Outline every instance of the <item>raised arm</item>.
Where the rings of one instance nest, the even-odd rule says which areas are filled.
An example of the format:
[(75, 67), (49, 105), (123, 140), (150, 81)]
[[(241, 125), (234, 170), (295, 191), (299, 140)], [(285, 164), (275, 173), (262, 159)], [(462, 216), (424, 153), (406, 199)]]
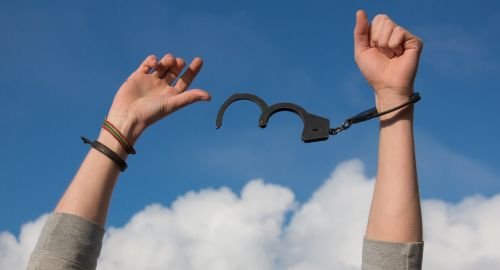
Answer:
[[(155, 122), (175, 111), (191, 103), (202, 100), (208, 100), (210, 97), (208, 93), (199, 89), (186, 91), (192, 81), (201, 68), (202, 60), (196, 57), (186, 71), (177, 82), (175, 86), (170, 85), (184, 67), (184, 61), (180, 58), (175, 58), (169, 53), (158, 62), (154, 56), (147, 57), (137, 70), (133, 72), (117, 93), (106, 119), (115, 126), (127, 139), (133, 145), (145, 129)], [(69, 213), (95, 222), (104, 226), (112, 191), (119, 174), (119, 168), (111, 159), (94, 149), (91, 149), (64, 195), (54, 211), (58, 212)], [(107, 131), (102, 129), (97, 140), (105, 145), (118, 154), (123, 159), (127, 159), (127, 153), (117, 140)], [(152, 69), (156, 70), (150, 73)]]
[[(399, 242), (413, 242), (422, 240), (422, 226), (413, 137), (413, 108), (410, 106), (396, 112), (380, 117), (380, 135), (377, 179), (367, 229), (366, 236), (371, 239)], [(417, 69), (422, 46), (421, 40), (403, 28), (397, 25), (387, 15), (377, 15), (373, 20), (372, 26), (369, 24), (366, 15), (363, 11), (358, 11), (355, 30), (355, 59), (361, 71), (375, 91), (377, 111), (383, 111), (401, 104), (407, 101), (413, 92), (413, 84)]]
[[(103, 230), (113, 189), (120, 173), (119, 166), (107, 156), (91, 147), (78, 171), (45, 226), (36, 248), (32, 255), (28, 269), (94, 269), (100, 250)], [(184, 73), (180, 75), (185, 65), (183, 59), (167, 54), (158, 62), (155, 56), (148, 56), (144, 61), (129, 77), (116, 94), (108, 114), (107, 119), (125, 138), (130, 145), (134, 144), (146, 128), (164, 117), (183, 107), (195, 102), (210, 99), (210, 95), (205, 91), (198, 89), (188, 90), (189, 86), (202, 67), (202, 62), (201, 58), (195, 58)], [(122, 160), (126, 160), (128, 155), (126, 150), (112, 134), (102, 128), (97, 140), (117, 154)]]
[[(377, 264), (382, 269), (417, 269), (421, 268), (422, 252), (422, 221), (416, 167), (413, 131), (413, 106), (408, 106), (403, 109), (381, 117), (380, 124), (378, 167), (377, 176), (367, 228), (363, 257), (364, 269), (380, 269), (370, 267)], [(419, 60), (422, 48), (422, 41), (410, 32), (395, 23), (386, 15), (377, 15), (370, 24), (364, 11), (358, 11), (356, 15), (356, 26), (354, 31), (355, 51), (355, 59), (362, 73), (374, 90), (377, 110), (381, 112), (406, 102), (413, 93), (414, 80), (417, 72)]]

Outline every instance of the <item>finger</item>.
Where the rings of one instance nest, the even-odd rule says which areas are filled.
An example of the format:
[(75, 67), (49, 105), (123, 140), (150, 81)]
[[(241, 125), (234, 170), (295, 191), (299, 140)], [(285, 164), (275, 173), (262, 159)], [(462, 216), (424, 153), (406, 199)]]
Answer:
[(372, 47), (376, 47), (378, 43), (378, 42), (379, 34), (378, 36), (379, 31), (383, 24), (384, 19), (388, 16), (382, 14), (378, 14), (373, 18), (370, 29), (370, 46)]
[(194, 90), (186, 91), (174, 97), (173, 98), (176, 103), (177, 107), (180, 108), (198, 101), (208, 101), (212, 98), (211, 97), (209, 93), (203, 90), (199, 89), (192, 89)]
[(418, 37), (414, 35), (410, 32), (406, 30), (403, 31), (404, 35), (404, 41), (402, 45), (403, 46), (403, 50), (410, 49), (414, 49), (420, 52), (421, 52), (422, 48), (423, 48), (423, 44), (422, 40)]
[(145, 74), (149, 73), (150, 70), (155, 67), (157, 63), (156, 56), (154, 55), (149, 55), (141, 64), (138, 68), (137, 71), (138, 72)]
[(184, 73), (179, 79), (175, 85), (175, 87), (178, 91), (179, 92), (183, 92), (187, 89), (194, 79), (200, 70), (201, 70), (203, 63), (202, 59), (198, 57), (196, 57), (190, 64), (186, 71)]
[(366, 13), (362, 10), (358, 10), (356, 13), (356, 24), (354, 30), (354, 39), (355, 53), (356, 55), (366, 49), (370, 48), (370, 40), (369, 36), (370, 32), (370, 26), (367, 17)]
[(387, 19), (383, 21), (383, 25), (380, 29), (378, 33), (378, 38), (377, 47), (379, 50), (381, 52), (389, 58), (393, 58), (396, 54), (389, 48), (388, 44), (396, 24), (389, 19)]
[(177, 77), (178, 77), (185, 66), (185, 61), (181, 58), (176, 58), (176, 62), (174, 66), (172, 66), (166, 74), (164, 79), (169, 85), (173, 83)]
[(394, 52), (395, 56), (400, 56), (403, 54), (404, 50), (403, 48), (405, 35), (405, 31), (402, 27), (398, 26), (396, 26), (393, 30), (390, 38), (388, 42), (388, 47)]
[(199, 101), (208, 101), (212, 98), (209, 93), (203, 90), (199, 89), (192, 89), (194, 90), (187, 91), (174, 96), (169, 97), (167, 105), (166, 103), (163, 107), (165, 115), (167, 115), (186, 106)]
[(171, 68), (175, 63), (175, 58), (170, 54), (166, 54), (158, 63), (156, 67), (154, 72), (152, 74), (157, 77), (160, 78), (164, 78), (166, 73), (170, 67)]

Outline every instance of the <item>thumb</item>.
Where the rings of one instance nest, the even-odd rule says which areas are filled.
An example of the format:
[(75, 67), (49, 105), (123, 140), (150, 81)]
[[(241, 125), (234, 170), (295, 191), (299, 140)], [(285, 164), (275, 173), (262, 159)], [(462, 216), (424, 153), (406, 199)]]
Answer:
[(354, 41), (355, 53), (356, 55), (366, 49), (370, 48), (370, 42), (369, 37), (370, 25), (369, 25), (366, 13), (362, 10), (358, 10), (356, 14), (356, 23), (354, 31)]
[(190, 104), (200, 101), (208, 101), (212, 98), (211, 97), (209, 93), (203, 90), (199, 89), (195, 89), (187, 91), (186, 91), (176, 95), (170, 98), (172, 103), (172, 109), (177, 110)]

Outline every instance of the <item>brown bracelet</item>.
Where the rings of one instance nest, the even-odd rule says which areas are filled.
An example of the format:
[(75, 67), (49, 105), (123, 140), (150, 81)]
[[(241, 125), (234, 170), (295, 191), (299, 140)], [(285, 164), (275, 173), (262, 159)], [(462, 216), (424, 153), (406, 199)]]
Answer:
[(117, 154), (113, 151), (103, 144), (97, 141), (92, 141), (82, 136), (81, 137), (82, 141), (86, 144), (90, 144), (92, 148), (96, 149), (97, 150), (115, 162), (115, 163), (119, 168), (122, 172), (126, 170), (128, 166), (126, 162)]
[(115, 127), (112, 123), (107, 120), (105, 120), (102, 125), (102, 128), (109, 132), (122, 146), (128, 154), (136, 154), (136, 150), (133, 147), (128, 141), (126, 137), (120, 132), (118, 128)]

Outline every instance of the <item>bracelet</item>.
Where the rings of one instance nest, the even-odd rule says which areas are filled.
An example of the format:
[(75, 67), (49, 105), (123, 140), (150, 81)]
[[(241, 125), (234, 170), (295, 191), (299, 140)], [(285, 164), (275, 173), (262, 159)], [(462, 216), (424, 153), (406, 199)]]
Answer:
[(92, 148), (96, 149), (97, 150), (115, 162), (115, 163), (119, 168), (122, 172), (126, 170), (128, 166), (126, 162), (117, 154), (109, 148), (103, 144), (97, 141), (92, 141), (82, 136), (81, 137), (82, 141), (86, 144), (90, 144)]
[(128, 154), (136, 154), (136, 152), (132, 145), (128, 142), (127, 138), (112, 124), (107, 120), (105, 120), (102, 125), (102, 128), (109, 132), (122, 146)]

